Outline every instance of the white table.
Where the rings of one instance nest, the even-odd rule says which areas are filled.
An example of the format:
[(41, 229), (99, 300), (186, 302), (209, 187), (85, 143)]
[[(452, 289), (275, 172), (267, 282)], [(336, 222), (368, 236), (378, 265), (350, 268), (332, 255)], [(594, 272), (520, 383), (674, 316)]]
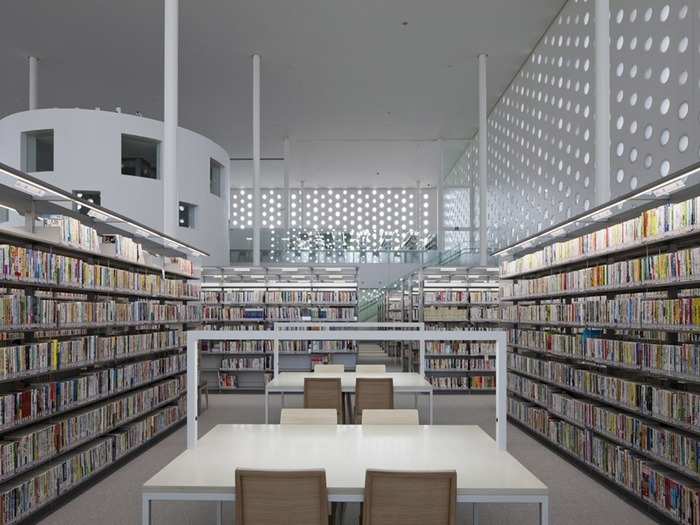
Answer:
[(499, 449), (495, 441), (478, 426), (379, 426), (365, 427), (353, 425), (218, 425), (198, 442), (196, 447), (185, 451), (144, 484), (142, 491), (142, 525), (150, 525), (152, 501), (216, 501), (220, 524), (222, 502), (235, 500), (235, 468), (264, 469), (296, 469), (323, 468), (326, 472), (329, 500), (333, 502), (362, 502), (366, 469), (411, 470), (457, 470), (457, 502), (462, 503), (530, 503), (539, 505), (540, 525), (548, 525), (548, 488), (506, 451)]
[(421, 374), (415, 373), (365, 373), (359, 374), (354, 372), (332, 373), (298, 372), (281, 372), (274, 379), (267, 383), (265, 390), (265, 423), (269, 423), (269, 395), (275, 393), (283, 395), (289, 393), (304, 393), (304, 379), (309, 378), (340, 378), (342, 391), (348, 394), (355, 393), (356, 378), (392, 378), (395, 394), (422, 394), (428, 396), (429, 423), (433, 424), (433, 387)]

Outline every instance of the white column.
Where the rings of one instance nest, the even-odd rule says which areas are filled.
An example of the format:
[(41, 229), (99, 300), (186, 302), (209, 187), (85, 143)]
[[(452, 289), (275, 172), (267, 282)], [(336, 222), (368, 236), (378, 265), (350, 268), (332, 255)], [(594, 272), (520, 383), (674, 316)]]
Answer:
[(595, 0), (595, 139), (595, 204), (600, 205), (609, 201), (611, 197), (611, 189), (610, 180), (611, 176), (610, 137), (610, 0)]
[(260, 236), (261, 224), (260, 173), (261, 139), (260, 108), (260, 56), (254, 53), (253, 58), (253, 266), (260, 266), (260, 248), (261, 240)]
[(487, 55), (481, 53), (478, 58), (479, 70), (479, 235), (480, 243), (479, 248), (480, 262), (480, 266), (486, 266), (488, 253), (487, 220), (487, 169), (488, 153), (487, 146), (488, 142), (487, 119), (487, 80), (486, 75)]
[(38, 109), (38, 86), (39, 64), (39, 59), (33, 56), (29, 56), (29, 76), (28, 99), (28, 109), (33, 110)]
[(435, 219), (437, 239), (437, 248), (439, 252), (445, 251), (444, 226), (443, 222), (444, 214), (444, 151), (444, 146), (443, 141), (441, 138), (439, 142), (441, 160), (440, 173), (437, 186), (436, 218)]
[(291, 228), (291, 211), (290, 206), (291, 202), (290, 189), (290, 141), (289, 137), (286, 137), (283, 142), (284, 168), (283, 178), (285, 206), (286, 211), (285, 214), (285, 223), (288, 230)]
[(178, 50), (179, 38), (178, 34), (179, 24), (179, 9), (178, 0), (164, 0), (164, 127), (162, 149), (162, 166), (161, 175), (163, 186), (163, 230), (166, 234), (177, 237), (178, 228), (178, 200), (177, 177), (177, 160), (178, 96)]

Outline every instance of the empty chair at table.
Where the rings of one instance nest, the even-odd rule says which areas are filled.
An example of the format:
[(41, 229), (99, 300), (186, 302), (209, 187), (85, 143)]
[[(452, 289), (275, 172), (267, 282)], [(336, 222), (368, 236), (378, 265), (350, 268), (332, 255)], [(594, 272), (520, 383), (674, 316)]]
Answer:
[(374, 378), (359, 377), (356, 379), (355, 394), (355, 403), (354, 414), (355, 422), (361, 422), (362, 411), (366, 409), (385, 409), (389, 410), (394, 408), (394, 399), (393, 382), (392, 378), (386, 378), (382, 377)]
[(275, 471), (265, 471), (236, 469), (235, 474), (235, 525), (276, 525), (283, 523), (290, 525), (329, 525), (329, 511), (325, 470)]
[(419, 415), (417, 409), (364, 409), (362, 412), (362, 425), (419, 425)]
[(367, 470), (365, 481), (364, 502), (362, 512), (362, 525), (456, 525), (456, 483), (457, 479), (455, 471), (430, 472), (404, 472)]
[(306, 377), (304, 381), (304, 408), (325, 409), (335, 409), (337, 412), (337, 421), (342, 423), (343, 410), (341, 378), (310, 378)]
[(344, 364), (314, 364), (314, 373), (341, 373), (345, 372)]
[(360, 374), (361, 373), (386, 373), (386, 364), (357, 364), (356, 367), (356, 373)]
[(318, 409), (314, 408), (292, 409), (286, 408), (281, 411), (280, 425), (336, 425), (338, 421), (338, 415), (336, 409)]

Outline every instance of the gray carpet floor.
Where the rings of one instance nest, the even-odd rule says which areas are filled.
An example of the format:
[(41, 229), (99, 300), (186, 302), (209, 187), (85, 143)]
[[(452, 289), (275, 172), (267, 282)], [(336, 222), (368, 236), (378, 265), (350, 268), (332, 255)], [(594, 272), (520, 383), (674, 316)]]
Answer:
[[(649, 525), (657, 522), (629, 502), (565, 460), (513, 425), (509, 425), (509, 451), (548, 486), (551, 492), (550, 523), (554, 525), (587, 525), (593, 523), (601, 525)], [(44, 525), (119, 525), (140, 523), (141, 502), (140, 493), (141, 485), (184, 449), (186, 430), (182, 427), (99, 481), (40, 521)], [(436, 424), (477, 424), (490, 434), (494, 435), (495, 400), (494, 396), (436, 396)], [(263, 397), (259, 395), (233, 395), (211, 395), (210, 408), (200, 417), (200, 433), (204, 434), (218, 423), (263, 423)], [(181, 502), (154, 502), (153, 507), (153, 525), (198, 525), (215, 524), (215, 503)], [(520, 524), (525, 525), (538, 523), (538, 516), (534, 505), (503, 505), (489, 504), (479, 506), (480, 525)], [(470, 505), (460, 506), (458, 523), (462, 525), (472, 524)], [(357, 506), (350, 506), (344, 525), (357, 523)], [(233, 523), (233, 504), (224, 506), (224, 523)], [(300, 406), (301, 398), (288, 397), (287, 406)], [(412, 399), (400, 399), (398, 408), (412, 405)], [(275, 409), (277, 421), (280, 413)], [(272, 406), (278, 408), (277, 401)]]

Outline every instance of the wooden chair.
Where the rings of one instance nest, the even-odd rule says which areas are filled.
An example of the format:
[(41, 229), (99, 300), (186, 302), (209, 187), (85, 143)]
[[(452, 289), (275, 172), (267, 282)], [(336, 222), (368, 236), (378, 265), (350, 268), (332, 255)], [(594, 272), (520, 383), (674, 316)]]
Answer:
[(345, 368), (343, 364), (314, 364), (314, 373), (341, 373), (345, 372)]
[(362, 525), (456, 525), (456, 483), (457, 477), (455, 471), (434, 472), (397, 472), (373, 470), (367, 470), (362, 515)]
[(361, 373), (386, 373), (386, 364), (357, 364), (356, 367), (356, 373), (360, 374)]
[(342, 387), (340, 378), (305, 378), (304, 385), (304, 408), (325, 409), (335, 409), (337, 412), (337, 422), (342, 424), (343, 418)]
[(336, 425), (338, 421), (337, 411), (333, 409), (290, 409), (286, 408), (281, 410), (281, 415), (280, 424), (285, 425)]
[(356, 422), (361, 422), (361, 417), (363, 409), (384, 409), (389, 410), (394, 408), (394, 401), (393, 382), (392, 378), (362, 378), (360, 377), (356, 379), (355, 398), (355, 407), (354, 414)]
[(236, 469), (235, 476), (235, 525), (277, 525), (281, 523), (289, 525), (329, 525), (328, 501), (325, 470), (279, 471), (261, 471)]
[(396, 409), (392, 410), (372, 409), (364, 409), (362, 412), (362, 425), (419, 425), (419, 415), (417, 410), (413, 409)]

